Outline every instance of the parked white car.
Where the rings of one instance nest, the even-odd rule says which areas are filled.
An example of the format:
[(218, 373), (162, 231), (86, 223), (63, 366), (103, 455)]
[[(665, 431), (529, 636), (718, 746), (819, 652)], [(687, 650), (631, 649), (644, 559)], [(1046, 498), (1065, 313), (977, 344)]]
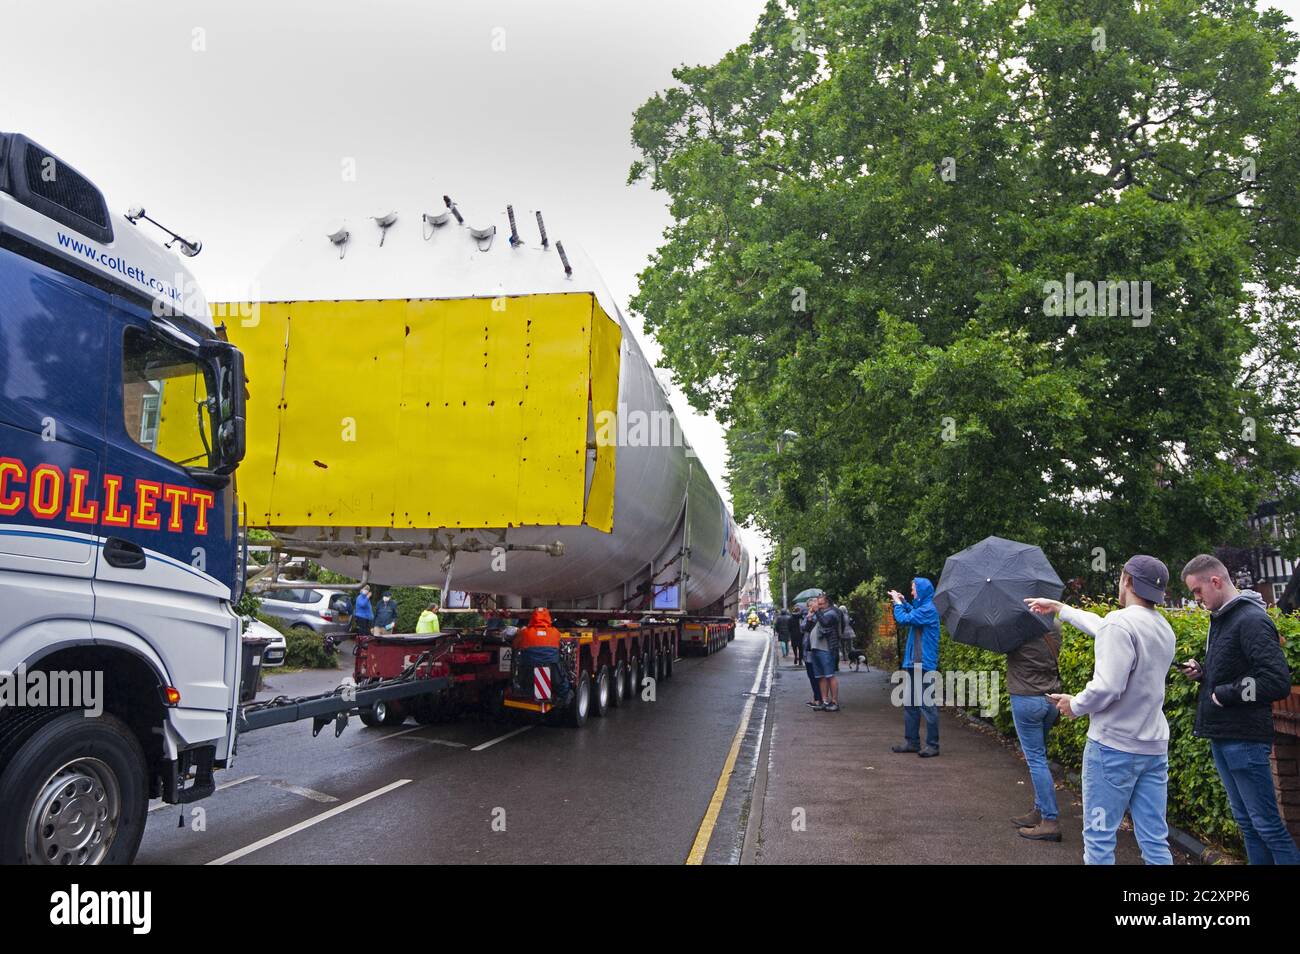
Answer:
[(264, 652), (261, 664), (263, 668), (279, 666), (284, 664), (287, 652), (287, 643), (284, 635), (273, 627), (262, 621), (251, 617), (244, 617), (244, 636), (252, 636), (268, 640), (268, 644)]

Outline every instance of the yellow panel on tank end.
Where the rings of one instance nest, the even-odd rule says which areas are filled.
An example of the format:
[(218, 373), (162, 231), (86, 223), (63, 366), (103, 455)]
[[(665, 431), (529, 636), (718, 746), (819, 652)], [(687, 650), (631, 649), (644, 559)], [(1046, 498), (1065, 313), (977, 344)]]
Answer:
[[(584, 521), (588, 393), (608, 392), (608, 358), (593, 362), (592, 347), (608, 348), (607, 338), (619, 329), (602, 311), (593, 336), (593, 295), (578, 293), (482, 299), (261, 303), (251, 309), (253, 318), (230, 322), (227, 333), (245, 355), (249, 395), (248, 452), (237, 479), (253, 526), (499, 527), (517, 525), (581, 525)], [(612, 524), (612, 449), (603, 466), (599, 452), (593, 486), (605, 486), (601, 468), (609, 470), (609, 520), (603, 488), (598, 498), (599, 523)], [(615, 345), (612, 409), (617, 401), (617, 341)], [(247, 306), (216, 305), (217, 314)]]

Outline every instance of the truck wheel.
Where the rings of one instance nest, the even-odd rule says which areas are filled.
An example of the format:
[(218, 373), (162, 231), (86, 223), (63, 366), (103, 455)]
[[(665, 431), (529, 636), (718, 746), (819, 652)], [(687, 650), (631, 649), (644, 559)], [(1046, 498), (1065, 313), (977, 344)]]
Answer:
[(626, 666), (625, 661), (620, 659), (614, 668), (611, 681), (609, 700), (610, 707), (617, 708), (627, 701), (627, 689)]
[(0, 740), (0, 862), (8, 864), (129, 864), (136, 855), (145, 825), (148, 793), (147, 766), (142, 748), (127, 726), (111, 714), (88, 719), (80, 712), (49, 710), (40, 718), (9, 725)]
[(661, 648), (655, 655), (654, 660), (654, 668), (656, 682), (664, 680), (664, 661), (665, 653)]
[(573, 689), (573, 698), (566, 712), (567, 723), (573, 727), (581, 727), (585, 725), (589, 714), (591, 702), (591, 681), (589, 672), (584, 670), (578, 674)]
[(640, 698), (641, 687), (640, 683), (641, 677), (640, 657), (636, 656), (631, 656), (628, 661), (628, 701), (634, 703)]
[(664, 669), (663, 674), (665, 679), (672, 679), (674, 656), (674, 650), (669, 643), (664, 652)]
[(610, 671), (608, 666), (602, 665), (597, 672), (592, 689), (591, 714), (597, 717), (602, 717), (608, 712), (611, 687)]

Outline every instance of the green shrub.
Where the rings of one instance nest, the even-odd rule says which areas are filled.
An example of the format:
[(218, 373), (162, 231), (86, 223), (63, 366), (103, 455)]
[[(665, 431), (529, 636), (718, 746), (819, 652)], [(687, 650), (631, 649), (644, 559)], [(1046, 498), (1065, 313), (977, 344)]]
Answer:
[(290, 667), (334, 669), (338, 664), (336, 654), (327, 653), (324, 648), (324, 637), (304, 627), (294, 628), (281, 618), (258, 614), (258, 619), (284, 635), (286, 642), (286, 650), (285, 665)]
[[(1231, 814), (1207, 741), (1193, 735), (1198, 686), (1172, 669), (1166, 683), (1165, 714), (1170, 726), (1168, 820), (1201, 838), (1241, 850), (1240, 834)], [(997, 713), (990, 721), (1005, 735), (1014, 735), (1005, 675), (1006, 656), (951, 641), (945, 630), (941, 638), (940, 663), (941, 670), (997, 670), (1000, 674), (1001, 695)], [(1064, 627), (1059, 663), (1064, 692), (1079, 693), (1091, 678), (1094, 662), (1092, 638), (1068, 625)], [(1176, 635), (1176, 663), (1193, 657), (1203, 661), (1210, 614), (1202, 610), (1162, 609)], [(1060, 720), (1049, 738), (1049, 755), (1067, 766), (1080, 770), (1088, 725), (1087, 718)], [(1284, 648), (1294, 681), (1300, 680), (1300, 617), (1272, 613), (1284, 640)], [(1117, 607), (1109, 605), (1090, 605), (1085, 608), (1102, 616)]]

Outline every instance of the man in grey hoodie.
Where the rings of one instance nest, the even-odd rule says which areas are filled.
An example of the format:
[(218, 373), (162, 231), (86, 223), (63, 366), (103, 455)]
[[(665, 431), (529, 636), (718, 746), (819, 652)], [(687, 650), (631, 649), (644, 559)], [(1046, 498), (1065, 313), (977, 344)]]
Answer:
[(1061, 620), (1095, 638), (1094, 676), (1079, 695), (1049, 694), (1061, 713), (1069, 719), (1088, 714), (1090, 722), (1083, 763), (1083, 835), (1085, 864), (1113, 864), (1117, 830), (1126, 812), (1131, 814), (1136, 837), (1146, 864), (1172, 864), (1166, 819), (1169, 727), (1162, 710), (1166, 680), (1175, 655), (1175, 636), (1167, 621), (1154, 607), (1164, 600), (1169, 578), (1167, 567), (1153, 556), (1136, 555), (1123, 565), (1117, 598), (1121, 608), (1103, 617), (1052, 600), (1031, 598), (1025, 601), (1037, 613), (1059, 613)]

